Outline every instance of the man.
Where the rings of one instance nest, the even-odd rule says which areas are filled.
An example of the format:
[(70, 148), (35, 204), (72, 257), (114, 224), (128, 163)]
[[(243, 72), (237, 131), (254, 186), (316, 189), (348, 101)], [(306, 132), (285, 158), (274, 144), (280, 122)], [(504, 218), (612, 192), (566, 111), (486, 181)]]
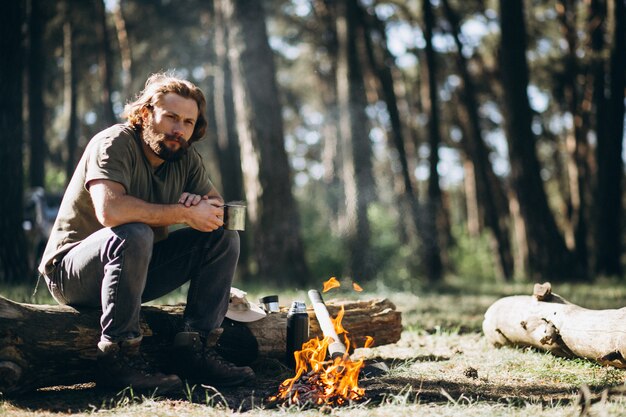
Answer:
[[(224, 360), (210, 347), (207, 338), (221, 323), (227, 311), (231, 285), (239, 254), (239, 235), (223, 228), (223, 200), (208, 178), (200, 155), (191, 145), (204, 136), (207, 127), (205, 98), (201, 90), (191, 83), (166, 74), (155, 74), (148, 79), (144, 89), (135, 101), (126, 105), (124, 112), (127, 123), (115, 125), (97, 134), (89, 143), (68, 185), (39, 268), (53, 297), (61, 304), (101, 308), (101, 336), (98, 346), (97, 385), (117, 389), (131, 385), (138, 390), (170, 391), (182, 387), (181, 378), (193, 383), (227, 386), (243, 384), (255, 377), (250, 367), (238, 367)], [(174, 340), (174, 362), (177, 376), (151, 371), (139, 353), (141, 337), (139, 321), (141, 303), (160, 297), (190, 281), (182, 327)], [(167, 225), (184, 224), (188, 226), (168, 234)]]

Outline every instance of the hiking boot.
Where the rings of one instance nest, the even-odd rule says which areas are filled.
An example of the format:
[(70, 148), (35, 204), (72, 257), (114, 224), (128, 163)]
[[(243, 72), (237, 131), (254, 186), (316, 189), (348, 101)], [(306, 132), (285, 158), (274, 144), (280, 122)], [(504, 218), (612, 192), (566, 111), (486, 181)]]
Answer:
[(96, 383), (98, 387), (109, 389), (122, 389), (129, 386), (138, 391), (165, 393), (182, 388), (182, 382), (177, 375), (166, 375), (152, 369), (146, 362), (139, 350), (141, 338), (131, 340), (117, 343), (104, 341), (98, 342), (98, 352), (97, 357), (98, 369)]
[(177, 367), (177, 374), (181, 379), (185, 379), (189, 382), (222, 387), (229, 387), (242, 385), (255, 379), (254, 371), (248, 366), (237, 366), (221, 357), (215, 349), (215, 343), (220, 333), (207, 338), (196, 332), (181, 332), (176, 335), (174, 342), (175, 360)]

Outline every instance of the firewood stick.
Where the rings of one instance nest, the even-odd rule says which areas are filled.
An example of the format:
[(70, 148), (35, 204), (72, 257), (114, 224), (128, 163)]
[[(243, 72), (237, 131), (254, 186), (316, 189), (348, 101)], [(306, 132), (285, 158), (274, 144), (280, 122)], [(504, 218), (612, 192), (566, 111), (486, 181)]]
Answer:
[(340, 340), (335, 331), (334, 326), (330, 318), (327, 308), (319, 291), (313, 289), (308, 291), (308, 295), (313, 305), (313, 308), (321, 329), (324, 336), (333, 340), (328, 347), (329, 354), (332, 359), (346, 355), (347, 350), (345, 345)]

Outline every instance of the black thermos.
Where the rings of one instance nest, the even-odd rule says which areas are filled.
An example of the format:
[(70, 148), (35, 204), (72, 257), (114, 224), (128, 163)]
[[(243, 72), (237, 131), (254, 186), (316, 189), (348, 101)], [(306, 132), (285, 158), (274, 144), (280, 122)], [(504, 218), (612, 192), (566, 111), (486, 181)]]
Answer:
[(286, 353), (286, 362), (291, 368), (295, 367), (295, 361), (294, 352), (302, 349), (302, 345), (309, 340), (309, 319), (305, 303), (301, 301), (294, 301), (291, 306), (288, 312), (287, 317)]

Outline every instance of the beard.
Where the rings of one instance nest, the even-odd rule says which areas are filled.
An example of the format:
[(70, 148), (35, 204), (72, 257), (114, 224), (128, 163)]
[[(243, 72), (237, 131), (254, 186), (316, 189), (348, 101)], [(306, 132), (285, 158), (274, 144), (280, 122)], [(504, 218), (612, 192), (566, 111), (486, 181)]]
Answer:
[[(189, 147), (189, 143), (183, 138), (173, 135), (158, 132), (154, 129), (152, 118), (148, 122), (144, 124), (142, 131), (142, 137), (144, 141), (157, 156), (167, 162), (174, 162), (179, 160), (184, 156), (185, 156)], [(169, 148), (166, 142), (169, 141), (176, 141), (179, 145), (178, 149), (174, 150)]]

